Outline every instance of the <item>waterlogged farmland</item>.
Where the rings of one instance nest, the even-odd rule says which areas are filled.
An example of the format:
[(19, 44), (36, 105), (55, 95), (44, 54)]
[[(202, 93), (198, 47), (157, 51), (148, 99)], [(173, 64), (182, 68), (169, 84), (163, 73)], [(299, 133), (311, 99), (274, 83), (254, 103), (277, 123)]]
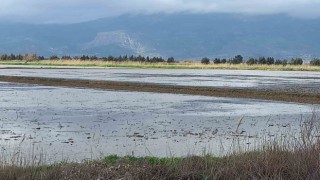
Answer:
[(134, 82), (153, 83), (180, 86), (216, 87), (231, 88), (240, 88), (268, 90), (274, 90), (304, 93), (320, 93), (320, 81), (320, 72), (279, 71), (269, 71), (247, 70), (194, 70), (172, 69), (121, 69), (115, 68), (117, 69), (1, 69), (0, 75), (17, 76), (40, 77), (58, 78), (77, 79), (95, 80), (118, 81)]
[[(185, 95), (138, 92), (53, 87), (8, 83), (0, 83), (0, 119), (1, 123), (0, 130), (1, 136), (0, 140), (1, 150), (4, 155), (2, 161), (10, 162), (15, 159), (20, 160), (22, 156), (28, 162), (32, 159), (44, 158), (46, 162), (52, 162), (64, 160), (80, 161), (84, 159), (93, 159), (112, 154), (123, 155), (148, 156), (182, 156), (190, 154), (200, 154), (204, 152), (219, 155), (230, 152), (236, 148), (235, 143), (240, 144), (245, 149), (257, 147), (263, 138), (282, 137), (299, 135), (301, 119), (307, 119), (316, 107), (312, 105), (256, 100)], [(167, 81), (160, 77), (137, 78), (128, 72), (139, 72), (152, 73), (144, 70), (124, 70), (120, 69), (104, 70), (1, 70), (1, 74), (25, 76), (41, 76), (71, 78), (82, 78), (120, 80), (135, 80), (153, 82), (178, 84), (185, 83), (189, 85), (197, 85), (188, 82), (187, 78), (169, 77)], [(257, 87), (262, 84), (261, 80), (243, 80), (249, 83), (244, 85), (238, 80), (230, 79), (226, 84), (238, 86)], [(204, 85), (202, 81), (194, 79), (190, 81)], [(243, 117), (241, 123), (238, 121)], [(235, 85), (230, 82), (237, 82)]]

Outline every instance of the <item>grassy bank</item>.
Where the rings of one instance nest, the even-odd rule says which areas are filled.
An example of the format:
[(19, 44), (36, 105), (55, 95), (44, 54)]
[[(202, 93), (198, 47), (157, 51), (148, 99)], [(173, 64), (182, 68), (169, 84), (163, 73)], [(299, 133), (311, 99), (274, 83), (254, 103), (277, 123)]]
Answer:
[(154, 157), (135, 157), (131, 156), (121, 157), (115, 155), (111, 155), (96, 161), (88, 161), (80, 163), (65, 163), (43, 166), (11, 166), (3, 164), (0, 168), (0, 179), (13, 180), (17, 179), (38, 180), (64, 179), (75, 180), (100, 179), (142, 179), (146, 180), (155, 179), (320, 179), (320, 141), (319, 137), (320, 129), (320, 122), (315, 114), (308, 120), (301, 122), (301, 132), (292, 136), (287, 135), (263, 140), (263, 144), (259, 147), (252, 151), (246, 152), (234, 152), (223, 157), (216, 157), (209, 155), (197, 156), (160, 158)]
[(208, 156), (193, 156), (182, 158), (164, 158), (146, 157), (142, 158), (132, 157), (125, 157), (109, 156), (102, 160), (92, 162), (57, 164), (49, 166), (33, 167), (19, 167), (7, 166), (1, 167), (0, 174), (0, 179), (24, 179), (37, 180), (66, 179), (82, 180), (93, 179), (143, 179), (147, 180), (154, 179), (319, 179), (320, 177), (320, 152), (319, 143), (307, 149), (302, 148), (293, 152), (284, 149), (276, 146), (270, 147), (262, 151), (251, 152), (219, 158)]
[(232, 64), (210, 64), (206, 65), (199, 62), (191, 62), (169, 63), (153, 63), (133, 62), (127, 61), (123, 62), (101, 61), (92, 61), (70, 60), (43, 60), (41, 61), (32, 61), (28, 62), (22, 61), (0, 61), (0, 64), (7, 65), (18, 65), (49, 66), (69, 66), (92, 67), (108, 67), (131, 68), (145, 68), (180, 69), (221, 69), (244, 70), (263, 70), (286, 71), (320, 71), (320, 66), (312, 66), (308, 64), (302, 65), (288, 65), (284, 66), (280, 65), (262, 65)]

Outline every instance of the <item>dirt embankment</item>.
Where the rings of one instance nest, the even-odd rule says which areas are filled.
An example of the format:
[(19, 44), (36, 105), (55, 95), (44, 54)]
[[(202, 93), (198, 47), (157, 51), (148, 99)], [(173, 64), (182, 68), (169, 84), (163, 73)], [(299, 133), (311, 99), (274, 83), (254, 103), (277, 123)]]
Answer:
[(60, 86), (76, 88), (89, 88), (98, 89), (117, 90), (121, 90), (143, 92), (169, 93), (178, 94), (198, 95), (207, 96), (224, 97), (243, 98), (258, 99), (269, 100), (282, 101), (302, 103), (315, 104), (320, 104), (320, 94), (315, 94), (292, 92), (269, 90), (236, 89), (226, 88), (201, 87), (179, 86), (166, 85), (145, 83), (123, 82), (108, 81), (88, 80), (69, 79), (51, 78), (29, 77), (5, 76), (0, 76), (0, 81), (7, 82), (20, 83), (35, 84), (49, 86)]

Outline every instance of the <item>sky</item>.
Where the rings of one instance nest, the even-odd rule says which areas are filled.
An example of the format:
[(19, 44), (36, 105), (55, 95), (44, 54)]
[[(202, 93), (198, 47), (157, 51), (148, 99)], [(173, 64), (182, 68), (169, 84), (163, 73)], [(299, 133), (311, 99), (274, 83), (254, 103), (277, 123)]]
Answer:
[(0, 0), (0, 21), (38, 23), (74, 23), (92, 20), (106, 17), (123, 15), (124, 14), (143, 14), (166, 13), (236, 13), (253, 15), (284, 14), (299, 18), (320, 18), (320, 0)]

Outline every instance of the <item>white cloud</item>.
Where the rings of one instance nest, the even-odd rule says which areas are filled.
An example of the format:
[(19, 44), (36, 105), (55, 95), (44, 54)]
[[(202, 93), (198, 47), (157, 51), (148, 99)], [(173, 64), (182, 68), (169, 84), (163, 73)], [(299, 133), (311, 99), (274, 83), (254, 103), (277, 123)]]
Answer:
[(0, 0), (0, 20), (35, 22), (45, 23), (56, 22), (74, 22), (85, 21), (93, 19), (124, 14), (141, 14), (164, 13), (189, 12), (190, 13), (206, 13), (215, 12), (232, 13), (255, 14), (266, 14), (285, 13), (293, 16), (306, 17), (320, 17), (320, 0), (271, 0), (267, 1), (257, 0), (56, 0), (52, 1), (44, 0)]

